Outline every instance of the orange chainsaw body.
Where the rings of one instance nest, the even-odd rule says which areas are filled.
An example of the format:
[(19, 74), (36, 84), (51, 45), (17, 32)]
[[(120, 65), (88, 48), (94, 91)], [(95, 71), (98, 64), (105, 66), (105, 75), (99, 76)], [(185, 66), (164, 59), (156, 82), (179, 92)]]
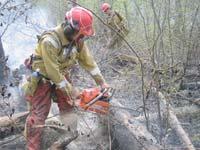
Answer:
[(89, 103), (93, 100), (98, 96), (101, 94), (101, 89), (97, 87), (93, 88), (87, 89), (84, 89), (80, 95), (80, 101), (79, 105), (82, 109), (91, 111), (97, 113), (103, 114), (107, 114), (109, 109), (109, 101), (106, 100), (106, 96), (103, 96), (92, 104), (90, 105), (87, 104)]

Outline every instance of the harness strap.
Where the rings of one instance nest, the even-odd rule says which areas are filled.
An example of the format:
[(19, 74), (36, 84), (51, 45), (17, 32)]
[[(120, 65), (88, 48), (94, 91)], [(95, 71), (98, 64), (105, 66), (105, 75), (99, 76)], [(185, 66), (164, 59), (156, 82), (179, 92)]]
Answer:
[[(43, 39), (44, 39), (44, 36), (48, 34), (52, 35), (52, 38), (54, 38), (54, 40), (58, 42), (59, 46), (59, 56), (62, 51), (62, 47), (63, 49), (61, 39), (59, 37), (58, 33), (54, 30), (48, 30), (50, 31), (46, 31), (41, 34), (42, 35), (37, 35), (38, 43)], [(53, 34), (53, 33), (56, 35), (55, 37)]]

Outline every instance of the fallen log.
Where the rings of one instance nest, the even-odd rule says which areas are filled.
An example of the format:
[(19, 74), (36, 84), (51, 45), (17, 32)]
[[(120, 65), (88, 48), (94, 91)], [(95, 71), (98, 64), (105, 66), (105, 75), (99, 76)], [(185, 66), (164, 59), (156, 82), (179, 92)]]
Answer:
[(195, 105), (189, 105), (191, 106), (180, 107), (173, 109), (173, 110), (177, 117), (183, 117), (187, 115), (195, 115), (200, 113), (200, 107), (199, 107)]
[(79, 113), (78, 111), (79, 119), (78, 129), (80, 133), (80, 135), (77, 139), (73, 141), (67, 146), (67, 150), (88, 150), (86, 149), (95, 150), (108, 150), (109, 146), (108, 130), (107, 126), (108, 120), (107, 116), (103, 115), (99, 115), (91, 113), (85, 112), (80, 111)]
[(200, 82), (191, 82), (189, 83), (182, 83), (180, 87), (181, 90), (193, 90), (200, 89)]
[[(138, 150), (143, 148), (144, 149), (160, 149), (161, 147), (162, 146), (158, 145), (156, 140), (147, 130), (143, 123), (141, 123), (141, 116), (139, 117), (133, 118), (127, 111), (118, 109), (116, 112), (111, 112), (111, 123), (113, 128), (112, 132), (113, 138), (115, 138), (112, 143), (120, 145), (121, 150), (122, 149), (131, 150), (134, 144), (134, 149)], [(53, 146), (53, 148), (58, 147), (62, 147), (63, 143), (69, 143), (75, 139), (77, 138), (75, 137), (77, 136), (68, 134), (68, 136), (64, 138), (63, 136), (60, 141), (61, 142), (57, 141), (65, 131), (65, 130), (61, 129), (56, 126), (55, 127), (46, 125), (45, 127), (44, 134), (42, 142), (45, 147), (44, 148)], [(23, 129), (24, 125), (26, 116), (28, 115), (28, 112), (25, 112), (13, 115), (12, 120), (12, 122), (9, 117), (1, 117), (0, 120), (0, 128), (9, 127), (13, 126), (13, 121), (14, 123), (15, 121), (17, 129), (21, 124), (21, 132)], [(200, 109), (196, 106), (189, 106), (187, 107), (174, 109), (174, 113), (181, 116), (189, 114), (198, 113)], [(114, 104), (120, 106), (118, 107), (122, 107), (121, 103), (114, 102)], [(158, 114), (154, 114), (150, 115), (150, 120), (151, 120), (151, 116), (153, 117), (157, 115)], [(178, 123), (171, 123), (172, 127)], [(9, 129), (9, 134), (13, 134)]]
[(12, 116), (13, 117), (8, 116), (0, 117), (0, 139), (4, 138), (10, 135), (21, 133), (24, 129), (24, 126), (27, 115), (28, 117), (29, 112), (21, 112), (23, 113), (19, 113)]
[[(10, 149), (12, 148), (25, 149), (25, 145), (26, 141), (24, 135), (23, 136), (22, 132), (24, 129), (25, 121), (27, 116), (29, 112), (24, 112), (16, 114), (15, 114), (11, 117), (0, 117), (0, 134), (1, 136), (0, 149)], [(41, 141), (41, 149), (47, 149), (51, 147), (52, 149), (52, 147), (56, 150), (56, 146), (57, 148), (57, 149), (66, 147), (70, 142), (74, 140), (78, 137), (78, 133), (73, 133), (64, 128), (64, 126), (58, 126), (58, 124), (62, 124), (56, 119), (53, 120), (53, 118), (49, 123), (47, 120), (47, 125), (41, 126), (37, 126), (44, 128)], [(52, 125), (52, 123), (56, 124), (57, 125)], [(11, 137), (11, 138), (8, 137), (12, 136)]]
[[(187, 115), (195, 115), (200, 113), (200, 108), (198, 106), (192, 105), (190, 106), (180, 107), (176, 108), (173, 110), (175, 115), (178, 117), (183, 117)], [(158, 114), (156, 113), (152, 113), (154, 114), (149, 114), (149, 120), (152, 121), (156, 120), (158, 116)], [(135, 117), (134, 119), (142, 122), (145, 122), (145, 116), (142, 115), (142, 116)], [(163, 117), (166, 117), (166, 115), (163, 115)]]
[[(125, 110), (121, 110), (119, 109), (116, 111), (112, 110), (111, 113), (111, 124), (113, 129), (112, 132), (112, 138), (115, 139), (115, 140), (117, 144), (113, 145), (113, 147), (117, 149), (118, 148), (121, 150), (139, 150), (143, 149), (148, 150), (153, 150), (151, 149), (157, 150), (162, 148), (162, 146), (158, 144), (156, 138), (149, 132), (144, 124), (138, 121), (135, 121), (133, 117)], [(117, 100), (112, 100), (112, 102), (116, 105), (120, 107), (123, 106), (119, 103), (115, 101)], [(119, 145), (120, 146), (116, 148), (115, 145)]]
[(138, 58), (134, 56), (123, 54), (121, 54), (115, 57), (117, 58), (115, 59), (119, 59), (121, 61), (125, 61), (130, 62), (134, 64), (138, 64)]
[[(58, 116), (58, 118), (54, 116), (49, 116), (47, 120), (45, 121), (45, 125), (41, 126), (34, 126), (36, 127), (40, 127), (44, 128), (41, 141), (42, 149), (49, 149), (47, 148), (56, 149), (61, 149), (65, 146), (67, 145), (67, 150), (74, 150), (74, 149), (78, 150), (87, 149), (95, 150), (100, 146), (104, 148), (105, 150), (108, 144), (107, 135), (107, 130), (105, 131), (103, 125), (102, 125), (97, 128), (98, 129), (93, 131), (93, 128), (89, 129), (90, 130), (92, 130), (88, 133), (84, 131), (89, 130), (88, 129), (82, 125), (87, 121), (83, 118), (87, 117), (89, 120), (95, 116), (91, 114), (87, 114), (87, 116), (83, 117), (84, 116), (80, 117), (80, 122), (82, 121), (81, 127), (85, 128), (81, 130), (81, 134), (77, 139), (76, 135), (66, 131), (66, 129), (63, 129), (63, 125), (60, 121)], [(13, 120), (19, 120), (15, 126), (18, 129), (20, 125), (20, 130), (16, 133), (15, 133), (10, 130), (7, 130), (9, 134), (5, 134), (0, 141), (0, 149), (21, 149), (21, 150), (25, 149), (25, 143), (26, 145), (25, 139), (22, 133), (24, 129), (25, 120), (26, 116), (24, 119), (18, 119), (22, 116), (20, 115), (26, 113), (22, 113), (18, 114), (16, 113), (12, 116)], [(11, 128), (13, 125), (13, 121), (11, 121), (9, 117), (0, 117), (1, 123), (1, 128), (2, 132), (4, 131), (5, 127)], [(105, 134), (105, 136), (101, 135), (102, 133), (103, 131)], [(18, 137), (18, 135), (20, 135), (20, 138), (16, 138)], [(84, 144), (84, 149), (83, 147)]]
[[(62, 130), (61, 131), (59, 127), (55, 128), (57, 127), (52, 128), (48, 126), (45, 126), (43, 132), (41, 142), (41, 149), (43, 149), (45, 150), (49, 148), (52, 150), (62, 150), (69, 144), (78, 137), (78, 133), (73, 133), (68, 131)], [(0, 142), (0, 149), (18, 149), (25, 150), (26, 141), (25, 137), (21, 134), (17, 134), (7, 138)]]
[(42, 136), (41, 149), (46, 149), (50, 148), (50, 150), (62, 150), (69, 144), (78, 137), (78, 132), (71, 132), (64, 128), (65, 127), (60, 127), (56, 125), (57, 126), (51, 126), (45, 125), (44, 128)]
[(25, 120), (29, 113), (27, 110), (26, 112), (18, 113), (12, 116), (13, 117), (7, 116), (0, 117), (0, 127), (4, 127), (9, 126), (12, 124), (16, 124), (21, 122), (25, 122)]
[(180, 98), (189, 102), (198, 106), (200, 106), (200, 98), (194, 98), (190, 96), (194, 95), (198, 95), (198, 91), (197, 90), (195, 91), (187, 91), (186, 93), (186, 89), (185, 91), (183, 91), (175, 93), (176, 94), (171, 96), (176, 98), (174, 99), (176, 99), (177, 95), (179, 98), (180, 100)]
[(193, 102), (195, 104), (200, 106), (200, 98), (196, 99), (190, 101)]
[(160, 92), (155, 89), (154, 90), (158, 95), (158, 96), (160, 99), (160, 103), (162, 107), (160, 108), (163, 108), (167, 111), (163, 113), (165, 114), (163, 115), (167, 115), (168, 113), (168, 119), (170, 127), (175, 130), (176, 133), (179, 138), (184, 145), (188, 150), (195, 150), (195, 149), (191, 141), (188, 136), (188, 135), (184, 130), (181, 125), (181, 124), (177, 118), (175, 114), (171, 105), (167, 103), (165, 96)]

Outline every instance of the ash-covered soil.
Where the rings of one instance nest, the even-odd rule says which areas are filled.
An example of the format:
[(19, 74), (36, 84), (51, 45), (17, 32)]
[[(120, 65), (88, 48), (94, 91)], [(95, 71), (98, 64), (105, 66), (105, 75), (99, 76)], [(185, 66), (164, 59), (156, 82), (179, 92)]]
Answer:
[[(103, 61), (99, 60), (99, 65), (104, 76), (109, 85), (115, 89), (115, 93), (113, 98), (118, 100), (123, 106), (124, 108), (114, 107), (115, 104), (110, 108), (116, 111), (122, 109), (127, 111), (134, 117), (144, 115), (143, 110), (143, 105), (141, 87), (141, 75), (139, 71), (139, 64), (135, 61), (127, 61), (119, 58), (121, 52), (112, 54)], [(105, 119), (103, 124), (97, 115), (85, 112), (86, 113), (80, 113), (79, 120), (79, 131), (80, 135), (76, 141), (71, 143), (68, 147), (68, 149), (86, 150), (88, 148), (96, 150), (100, 146), (104, 144), (105, 148), (109, 146), (108, 134), (107, 125)], [(184, 147), (175, 133), (167, 124), (166, 120), (163, 120), (162, 124), (160, 127), (158, 118), (154, 118), (156, 119), (150, 121), (150, 129), (151, 133), (155, 136), (159, 144), (164, 145), (166, 149), (184, 149)], [(8, 90), (5, 95), (11, 94), (10, 98), (6, 98), (1, 97), (0, 100), (1, 107), (0, 116), (11, 115), (15, 113), (27, 110), (26, 105), (26, 101), (21, 97), (19, 88), (17, 86), (11, 87), (9, 81), (7, 84)], [(181, 118), (178, 118), (186, 132), (188, 133), (191, 140), (194, 145), (197, 149), (200, 148), (200, 125), (200, 117), (198, 114), (193, 116), (185, 116)], [(170, 104), (175, 108), (193, 105), (189, 100), (200, 98), (200, 94), (199, 90), (184, 90), (170, 95)], [(91, 77), (88, 77), (88, 74), (77, 66), (73, 71), (72, 76), (72, 80), (75, 86), (82, 88), (94, 87), (95, 83), (93, 82)], [(25, 144), (24, 141), (23, 136), (18, 137), (18, 134), (2, 139), (1, 137), (0, 142), (12, 141), (2, 146), (0, 145), (1, 149), (6, 150), (23, 149)], [(155, 95), (150, 95), (146, 100), (147, 104), (146, 106), (149, 114), (158, 112), (158, 102)], [(114, 136), (118, 136), (113, 133), (113, 139), (112, 144), (114, 148), (119, 150), (122, 149), (122, 145), (119, 145)], [(57, 114), (58, 110), (55, 103), (52, 110), (53, 114)], [(120, 138), (126, 137), (126, 132), (122, 131), (123, 133)], [(120, 130), (120, 124), (116, 122), (116, 127), (119, 126), (119, 132)], [(94, 140), (95, 136), (99, 140)], [(127, 144), (127, 149), (132, 149), (128, 146)], [(148, 77), (146, 83), (149, 83)], [(113, 60), (113, 55), (116, 56)]]

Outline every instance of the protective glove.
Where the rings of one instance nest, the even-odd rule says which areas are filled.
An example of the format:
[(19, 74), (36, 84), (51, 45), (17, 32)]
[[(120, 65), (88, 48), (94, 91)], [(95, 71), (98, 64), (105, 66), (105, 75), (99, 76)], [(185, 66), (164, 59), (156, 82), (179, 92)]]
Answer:
[(76, 101), (80, 95), (80, 90), (78, 88), (74, 87), (70, 84), (67, 86), (60, 89), (64, 92), (64, 94), (70, 97), (70, 101), (67, 102), (71, 105), (73, 105), (77, 102)]
[(57, 83), (57, 88), (61, 90), (63, 92), (65, 92), (63, 93), (69, 96), (71, 96), (73, 86), (72, 88), (72, 86), (65, 78), (63, 81), (58, 84)]
[(101, 86), (101, 88), (102, 90), (107, 89), (108, 89), (106, 93), (103, 95), (108, 98), (111, 97), (112, 94), (111, 94), (109, 89), (111, 88), (107, 83), (103, 83)]
[(110, 86), (106, 83), (104, 83), (100, 85), (101, 87), (101, 89), (109, 88)]
[(76, 100), (78, 97), (79, 99), (79, 97), (81, 93), (79, 88), (73, 87), (72, 88), (71, 95), (73, 100)]

